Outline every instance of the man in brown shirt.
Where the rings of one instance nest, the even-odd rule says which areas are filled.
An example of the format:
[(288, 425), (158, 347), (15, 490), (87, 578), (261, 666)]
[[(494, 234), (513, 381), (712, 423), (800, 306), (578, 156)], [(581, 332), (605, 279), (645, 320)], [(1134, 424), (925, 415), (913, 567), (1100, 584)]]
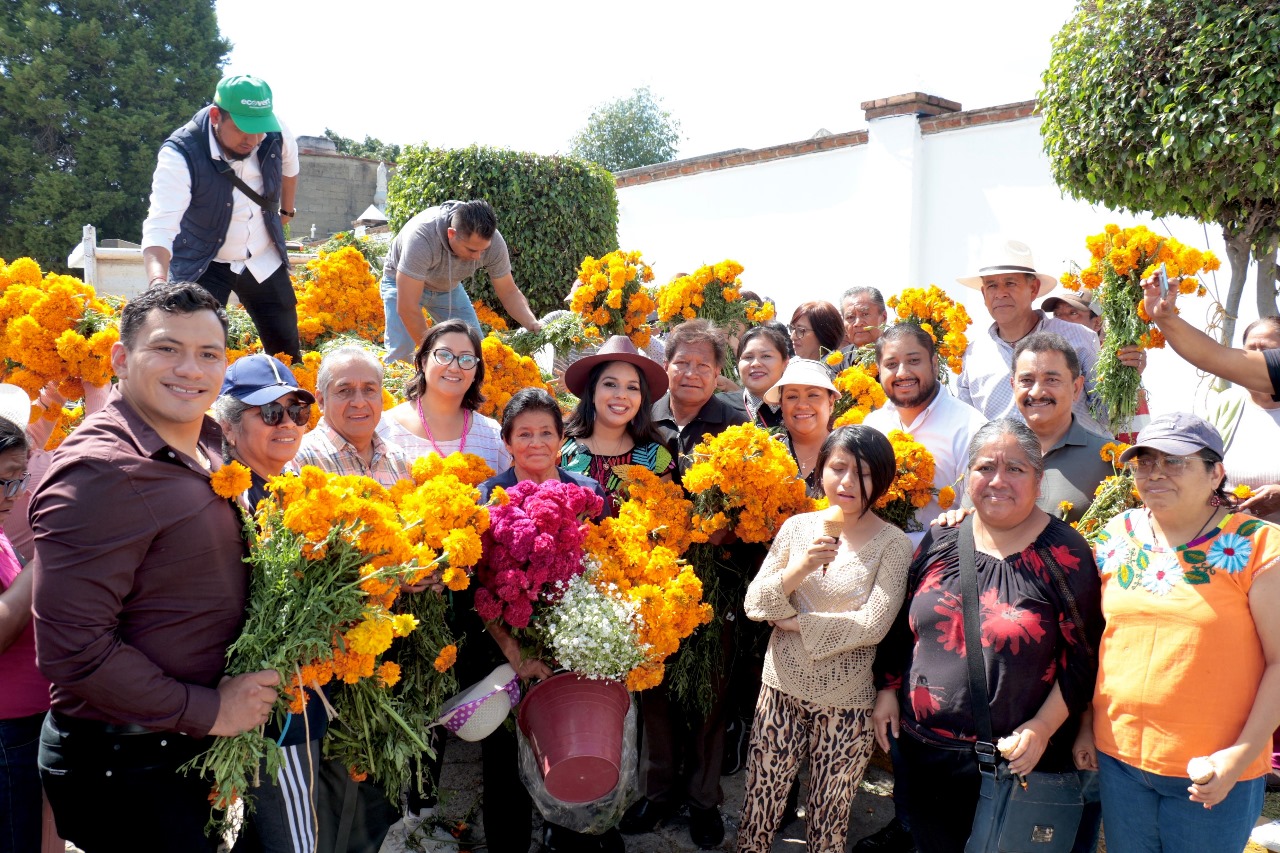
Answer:
[(62, 444), (31, 503), (30, 516), (35, 538), (33, 607), (39, 667), (52, 684), (52, 708), (42, 731), (39, 764), (60, 835), (86, 851), (191, 851), (216, 849), (202, 831), (209, 816), (208, 781), (175, 770), (208, 746), (210, 736), (239, 734), (265, 722), (276, 696), (274, 671), (223, 678), (224, 654), (242, 626), (248, 578), (237, 510), (211, 490), (210, 473), (220, 466), (220, 432), (204, 413), (219, 393), (226, 366), (226, 318), (216, 300), (196, 284), (168, 284), (150, 289), (125, 306), (111, 362), (119, 380), (107, 403)]

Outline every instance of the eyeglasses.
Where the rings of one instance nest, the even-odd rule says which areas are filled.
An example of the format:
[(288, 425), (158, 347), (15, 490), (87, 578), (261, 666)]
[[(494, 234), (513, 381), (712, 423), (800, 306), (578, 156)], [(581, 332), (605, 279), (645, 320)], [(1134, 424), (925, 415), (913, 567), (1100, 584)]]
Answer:
[(789, 327), (790, 334), (794, 337), (802, 339), (809, 334), (812, 333), (812, 329), (806, 327), (795, 325)]
[(262, 405), (258, 407), (259, 416), (265, 425), (272, 427), (279, 425), (286, 413), (296, 426), (306, 426), (309, 422), (311, 415), (311, 404), (303, 402), (297, 402), (285, 406), (278, 402), (273, 401)]
[(474, 369), (480, 360), (477, 356), (469, 353), (458, 355), (447, 349), (439, 348), (430, 352), (437, 363), (446, 366), (456, 361), (460, 369), (468, 371)]
[(25, 472), (20, 478), (9, 480), (0, 479), (0, 489), (3, 489), (3, 498), (12, 498), (21, 494), (25, 488), (29, 478), (29, 473)]
[(1193, 462), (1206, 462), (1203, 458), (1195, 455), (1189, 456), (1176, 456), (1148, 454), (1130, 459), (1126, 464), (1127, 469), (1136, 477), (1141, 478), (1149, 477), (1158, 469), (1167, 476), (1176, 477), (1184, 473)]

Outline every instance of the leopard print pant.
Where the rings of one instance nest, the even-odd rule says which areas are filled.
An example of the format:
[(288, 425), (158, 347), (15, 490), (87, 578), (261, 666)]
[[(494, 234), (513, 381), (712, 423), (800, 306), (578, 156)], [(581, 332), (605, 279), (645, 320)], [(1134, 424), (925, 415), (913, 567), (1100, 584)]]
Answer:
[(783, 816), (787, 796), (796, 777), (801, 758), (807, 755), (810, 761), (809, 793), (806, 808), (807, 848), (810, 853), (844, 853), (853, 799), (874, 748), (869, 709), (844, 709), (824, 707), (793, 697), (765, 685), (761, 690), (754, 717), (748, 760), (746, 788), (736, 846), (738, 853), (768, 853)]

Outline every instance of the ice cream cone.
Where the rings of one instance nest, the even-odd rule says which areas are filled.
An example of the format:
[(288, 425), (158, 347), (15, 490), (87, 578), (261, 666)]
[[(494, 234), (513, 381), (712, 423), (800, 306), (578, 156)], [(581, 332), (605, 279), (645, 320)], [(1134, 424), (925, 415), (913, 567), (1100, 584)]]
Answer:
[[(823, 536), (831, 537), (838, 540), (843, 529), (844, 519), (843, 510), (838, 506), (833, 506), (822, 512)], [(822, 573), (825, 574), (829, 564), (822, 565)]]

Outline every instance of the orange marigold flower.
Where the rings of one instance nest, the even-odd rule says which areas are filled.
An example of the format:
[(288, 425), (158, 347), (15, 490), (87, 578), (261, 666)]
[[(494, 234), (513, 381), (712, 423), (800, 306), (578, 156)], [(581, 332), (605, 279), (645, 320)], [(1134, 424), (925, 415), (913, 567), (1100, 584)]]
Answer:
[(224, 465), (210, 477), (211, 486), (214, 492), (221, 497), (231, 499), (238, 497), (251, 487), (252, 479), (250, 469), (238, 462), (233, 461)]
[(437, 672), (443, 673), (453, 667), (457, 658), (457, 647), (453, 644), (449, 644), (443, 648), (435, 660), (433, 665)]

